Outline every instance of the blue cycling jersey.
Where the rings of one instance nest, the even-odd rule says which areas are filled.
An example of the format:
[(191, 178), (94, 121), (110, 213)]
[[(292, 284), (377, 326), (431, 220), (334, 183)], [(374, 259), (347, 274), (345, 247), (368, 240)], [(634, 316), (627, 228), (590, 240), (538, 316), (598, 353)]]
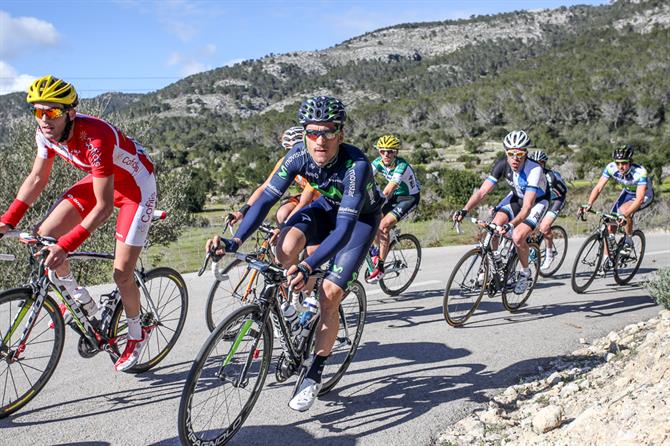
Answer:
[(491, 173), (486, 180), (495, 185), (503, 176), (516, 197), (522, 199), (527, 191), (536, 193), (536, 202), (549, 197), (547, 185), (547, 181), (542, 168), (538, 163), (530, 159), (526, 159), (518, 172), (513, 170), (504, 157), (496, 162)]
[(320, 192), (321, 196), (317, 201), (327, 208), (335, 210), (335, 228), (314, 253), (304, 261), (313, 269), (328, 260), (347, 243), (356, 222), (361, 215), (367, 215), (380, 212), (383, 200), (374, 180), (371, 164), (362, 151), (353, 145), (341, 144), (335, 159), (325, 166), (321, 167), (314, 162), (303, 143), (297, 143), (286, 155), (281, 165), (260, 197), (251, 207), (234, 236), (244, 241), (257, 229), (271, 208), (289, 187), (295, 176), (300, 175), (308, 181), (312, 187)]

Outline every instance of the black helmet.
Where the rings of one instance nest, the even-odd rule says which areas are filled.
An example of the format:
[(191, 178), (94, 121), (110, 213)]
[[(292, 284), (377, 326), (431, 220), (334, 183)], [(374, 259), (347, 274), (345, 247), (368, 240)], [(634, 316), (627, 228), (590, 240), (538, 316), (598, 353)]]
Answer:
[(614, 160), (632, 160), (633, 156), (634, 150), (633, 146), (629, 144), (625, 144), (618, 147), (613, 151), (612, 156)]
[(346, 114), (344, 106), (341, 101), (333, 97), (323, 96), (318, 96), (305, 100), (300, 107), (297, 116), (301, 125), (305, 126), (311, 123), (326, 123), (331, 122), (339, 126), (343, 125), (346, 118)]

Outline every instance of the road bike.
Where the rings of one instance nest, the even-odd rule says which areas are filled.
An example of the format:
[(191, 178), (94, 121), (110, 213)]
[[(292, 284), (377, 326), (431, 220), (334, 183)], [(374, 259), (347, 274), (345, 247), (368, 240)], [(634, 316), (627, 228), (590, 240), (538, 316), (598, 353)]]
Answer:
[[(421, 246), (419, 241), (413, 234), (401, 234), (400, 228), (396, 226), (391, 229), (389, 235), (389, 251), (384, 262), (384, 276), (379, 280), (379, 284), (384, 293), (390, 296), (394, 296), (399, 294), (406, 290), (413, 282), (419, 270), (421, 263)], [(367, 283), (376, 283), (370, 281), (369, 278), (375, 267), (375, 265), (369, 252), (365, 259), (365, 264), (364, 278)]]
[[(263, 388), (272, 358), (275, 330), (280, 341), (281, 352), (276, 364), (275, 378), (279, 382), (284, 382), (295, 374), (299, 375), (293, 390), (294, 396), (311, 364), (319, 321), (317, 316), (295, 334), (282, 313), (280, 306), (280, 289), (285, 281), (286, 270), (248, 254), (236, 253), (230, 255), (246, 263), (264, 278), (262, 289), (254, 301), (235, 310), (219, 323), (200, 350), (191, 367), (181, 396), (178, 419), (178, 429), (181, 442), (187, 445), (226, 444), (240, 428), (251, 412)], [(352, 281), (339, 307), (340, 325), (335, 344), (322, 374), (323, 386), (319, 395), (329, 392), (341, 378), (353, 359), (361, 339), (365, 321), (367, 303), (365, 291), (360, 281)], [(311, 277), (317, 277), (317, 291), (325, 272), (316, 269)], [(204, 271), (210, 257), (209, 253), (200, 272)]]
[[(611, 271), (617, 284), (624, 285), (630, 282), (637, 272), (642, 262), (645, 253), (646, 241), (643, 231), (639, 229), (634, 230), (631, 236), (633, 242), (630, 249), (624, 249), (623, 225), (621, 223), (622, 215), (615, 213), (605, 213), (589, 209), (588, 212), (599, 216), (600, 220), (597, 228), (584, 242), (580, 248), (573, 264), (571, 282), (573, 290), (578, 293), (585, 292), (598, 275), (604, 277)], [(616, 228), (614, 233), (610, 233), (608, 229), (611, 225)], [(581, 214), (582, 220), (586, 220), (585, 214)], [(607, 255), (605, 255), (605, 245), (607, 245)]]
[[(127, 324), (118, 288), (102, 296), (100, 316), (87, 315), (77, 301), (63, 288), (56, 285), (54, 272), (45, 268), (44, 261), (48, 252), (42, 248), (57, 243), (56, 239), (14, 230), (5, 234), (4, 238), (17, 238), (28, 247), (31, 272), (26, 285), (0, 293), (0, 418), (4, 418), (22, 408), (38, 394), (47, 383), (58, 365), (64, 345), (65, 323), (54, 295), (63, 303), (73, 318), (68, 324), (78, 336), (78, 353), (86, 359), (105, 351), (115, 363), (124, 349), (127, 336)], [(188, 294), (184, 280), (177, 271), (166, 267), (145, 270), (141, 261), (133, 274), (140, 289), (142, 326), (150, 329), (150, 337), (137, 364), (127, 371), (133, 373), (145, 372), (158, 364), (173, 348), (184, 326), (188, 304)], [(73, 252), (68, 255), (69, 260), (114, 260), (113, 253)], [(155, 210), (153, 220), (162, 219), (166, 213)], [(14, 256), (5, 254), (0, 260), (15, 261)]]
[[(519, 277), (521, 264), (511, 239), (497, 234), (498, 225), (473, 218), (469, 219), (485, 231), (475, 248), (471, 249), (461, 258), (452, 271), (446, 286), (443, 299), (443, 314), (447, 323), (454, 327), (461, 327), (476, 311), (485, 291), (492, 299), (500, 290), (504, 307), (511, 312), (518, 310), (526, 302), (536, 285), (540, 264), (540, 247), (535, 243), (529, 243), (529, 252), (528, 259), (531, 272), (526, 290), (519, 295), (513, 291)], [(498, 249), (494, 249), (495, 244), (499, 244)]]
[[(553, 261), (548, 270), (544, 271), (540, 269), (538, 274), (542, 277), (550, 277), (558, 271), (564, 262), (567, 253), (568, 243), (568, 237), (567, 232), (561, 225), (552, 225), (550, 229), (552, 234)], [(531, 234), (528, 239), (528, 243), (536, 243), (540, 249), (540, 264), (542, 265), (544, 261), (547, 249), (546, 240), (543, 233), (536, 228)]]
[[(217, 265), (213, 270), (215, 278), (208, 295), (205, 311), (205, 318), (207, 326), (211, 333), (222, 319), (234, 310), (245, 304), (253, 302), (262, 288), (262, 275), (242, 260), (234, 258), (232, 261), (221, 266)], [(277, 264), (270, 241), (276, 232), (275, 228), (269, 225), (260, 225), (256, 237), (256, 248), (254, 253), (259, 260), (266, 260), (273, 264)], [(228, 220), (224, 227), (224, 233), (231, 228)]]

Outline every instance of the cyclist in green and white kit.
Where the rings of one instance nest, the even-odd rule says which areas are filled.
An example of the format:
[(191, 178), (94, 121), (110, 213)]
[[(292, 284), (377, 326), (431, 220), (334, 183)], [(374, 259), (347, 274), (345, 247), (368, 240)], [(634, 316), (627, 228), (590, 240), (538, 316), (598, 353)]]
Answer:
[(403, 158), (396, 156), (401, 146), (400, 141), (396, 136), (388, 134), (380, 137), (375, 145), (380, 154), (372, 163), (374, 173), (383, 176), (388, 182), (382, 193), (388, 199), (382, 209), (383, 218), (380, 224), (371, 252), (375, 266), (367, 281), (372, 282), (380, 280), (384, 274), (384, 262), (389, 250), (389, 238), (390, 230), (401, 220), (416, 208), (420, 200), (420, 184), (410, 164)]

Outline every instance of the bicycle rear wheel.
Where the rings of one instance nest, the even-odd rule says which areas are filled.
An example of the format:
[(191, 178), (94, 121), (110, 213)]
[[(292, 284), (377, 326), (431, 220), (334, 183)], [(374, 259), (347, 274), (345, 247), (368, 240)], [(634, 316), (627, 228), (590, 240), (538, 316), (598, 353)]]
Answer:
[(233, 311), (243, 305), (253, 302), (256, 297), (256, 291), (262, 289), (263, 285), (263, 280), (262, 275), (248, 267), (247, 263), (239, 259), (235, 259), (222, 270), (221, 274), (222, 280), (217, 280), (212, 284), (207, 301), (205, 317), (207, 326), (210, 331), (213, 331), (217, 324)]
[(519, 276), (521, 269), (521, 264), (516, 251), (508, 262), (505, 277), (505, 283), (502, 292), (502, 299), (503, 305), (509, 312), (513, 312), (519, 309), (529, 298), (536, 284), (540, 268), (540, 247), (535, 243), (529, 243), (528, 265), (531, 273), (526, 291), (520, 294), (514, 293), (514, 288)]
[(603, 245), (599, 233), (594, 233), (584, 241), (575, 259), (572, 269), (572, 273), (571, 284), (574, 291), (581, 294), (589, 287), (595, 278), (600, 267), (603, 257)]
[[(176, 270), (166, 267), (160, 267), (144, 273), (143, 280), (148, 296), (140, 285), (140, 296), (142, 323), (143, 327), (154, 327), (150, 333), (150, 338), (143, 350), (138, 363), (126, 371), (130, 373), (138, 373), (146, 371), (158, 364), (171, 350), (179, 337), (185, 323), (188, 307), (188, 292), (183, 278)], [(125, 347), (127, 332), (127, 322), (123, 307), (120, 301), (112, 316), (108, 337), (117, 339), (115, 354), (111, 354), (112, 361), (116, 361)], [(152, 301), (157, 313), (156, 315), (148, 299)]]
[(31, 307), (35, 301), (30, 289), (20, 288), (6, 291), (0, 295), (0, 418), (4, 418), (22, 408), (38, 394), (49, 380), (56, 368), (63, 350), (64, 336), (64, 323), (59, 308), (51, 297), (46, 296), (41, 310), (37, 315), (35, 322), (22, 351), (19, 342), (29, 317)]
[[(631, 236), (633, 243), (629, 253), (623, 253), (620, 245), (617, 250), (617, 254), (615, 258), (613, 275), (617, 284), (624, 285), (630, 282), (637, 272), (642, 262), (645, 253), (646, 241), (644, 233), (640, 230), (634, 230)], [(619, 243), (623, 245), (623, 237)]]
[(260, 308), (253, 303), (236, 310), (225, 318), (210, 335), (196, 357), (187, 377), (181, 397), (178, 416), (178, 430), (182, 444), (188, 445), (213, 444), (222, 445), (227, 443), (240, 428), (250, 413), (263, 387), (268, 371), (272, 353), (272, 330), (268, 323), (263, 324)]
[(326, 362), (322, 375), (322, 381), (323, 385), (319, 393), (320, 396), (330, 391), (340, 380), (353, 360), (361, 339), (365, 323), (367, 300), (365, 291), (361, 282), (355, 281), (349, 288), (339, 307), (340, 322), (336, 340), (330, 356)]
[[(549, 277), (559, 270), (566, 257), (568, 244), (568, 238), (566, 230), (562, 227), (558, 225), (553, 225), (551, 229), (554, 253), (554, 261), (546, 271), (539, 270), (539, 275), (543, 277)], [(546, 251), (546, 237), (543, 237), (540, 245), (541, 257), (541, 264), (545, 263), (544, 262)]]
[(380, 287), (386, 294), (392, 296), (400, 294), (409, 287), (417, 275), (421, 262), (421, 248), (419, 240), (413, 235), (409, 234), (401, 234), (398, 238), (396, 242), (391, 245), (386, 259), (384, 263), (384, 276), (380, 281)]
[(444, 292), (443, 303), (443, 315), (447, 323), (454, 327), (461, 327), (473, 314), (482, 298), (489, 275), (488, 264), (479, 247), (475, 248), (465, 254), (453, 269)]

